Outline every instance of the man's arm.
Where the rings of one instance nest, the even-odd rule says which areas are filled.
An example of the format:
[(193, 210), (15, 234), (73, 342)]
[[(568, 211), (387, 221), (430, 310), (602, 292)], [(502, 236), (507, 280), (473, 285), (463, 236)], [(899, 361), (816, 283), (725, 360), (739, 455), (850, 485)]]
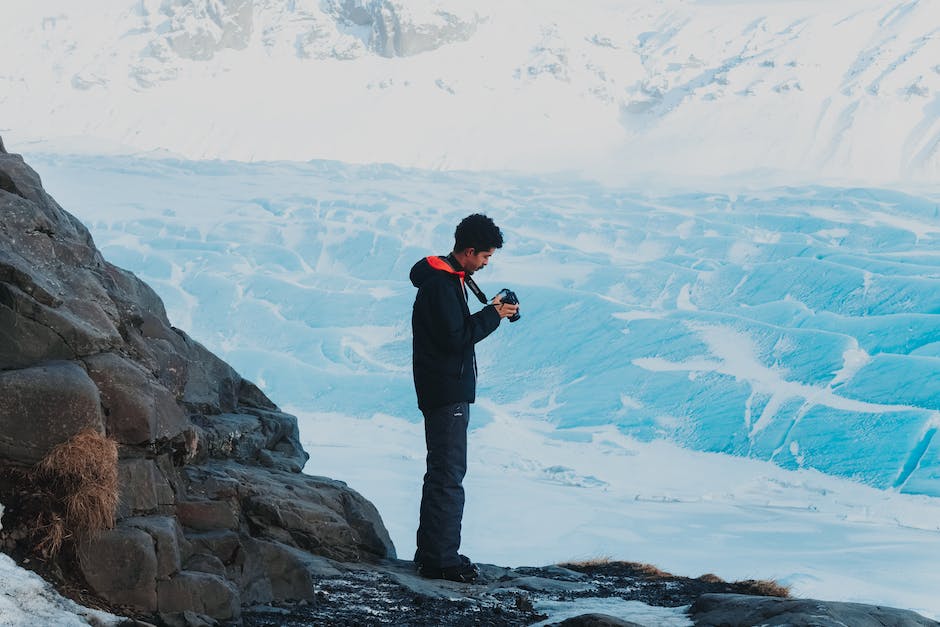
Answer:
[(434, 326), (438, 333), (434, 334), (436, 342), (444, 349), (450, 352), (458, 352), (484, 339), (498, 327), (502, 317), (494, 305), (488, 305), (468, 318), (465, 317), (458, 290), (445, 279), (435, 285), (429, 300), (432, 314), (437, 322)]

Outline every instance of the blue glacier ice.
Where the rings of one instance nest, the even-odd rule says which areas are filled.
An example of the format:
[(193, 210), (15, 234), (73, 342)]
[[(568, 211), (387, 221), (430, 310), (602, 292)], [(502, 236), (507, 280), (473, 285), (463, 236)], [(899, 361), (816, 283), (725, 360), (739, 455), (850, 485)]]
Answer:
[(881, 488), (940, 497), (940, 205), (931, 193), (859, 188), (812, 187), (643, 194), (569, 177), (428, 171), (330, 162), (249, 164), (109, 157), (30, 155), (52, 195), (88, 225), (106, 258), (143, 276), (164, 298), (172, 321), (232, 363), (283, 406), (366, 417), (379, 413), (418, 421), (410, 371), (410, 311), (413, 295), (407, 271), (423, 255), (447, 252), (455, 222), (472, 211), (486, 211), (503, 227), (507, 243), (477, 280), (488, 294), (511, 286), (522, 300), (522, 319), (480, 345), (480, 396), (510, 404), (558, 429), (610, 425), (643, 440), (665, 438), (694, 449), (771, 460), (786, 468), (813, 468)]

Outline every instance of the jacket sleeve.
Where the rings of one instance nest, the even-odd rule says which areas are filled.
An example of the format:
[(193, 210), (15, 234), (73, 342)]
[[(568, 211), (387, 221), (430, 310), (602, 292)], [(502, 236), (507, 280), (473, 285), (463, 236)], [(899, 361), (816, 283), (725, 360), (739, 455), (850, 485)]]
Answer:
[(494, 306), (488, 305), (475, 314), (465, 317), (464, 306), (460, 301), (460, 295), (451, 280), (441, 280), (436, 283), (432, 294), (429, 294), (432, 314), (436, 322), (433, 337), (435, 342), (440, 348), (449, 352), (459, 352), (485, 338), (499, 326), (501, 319)]

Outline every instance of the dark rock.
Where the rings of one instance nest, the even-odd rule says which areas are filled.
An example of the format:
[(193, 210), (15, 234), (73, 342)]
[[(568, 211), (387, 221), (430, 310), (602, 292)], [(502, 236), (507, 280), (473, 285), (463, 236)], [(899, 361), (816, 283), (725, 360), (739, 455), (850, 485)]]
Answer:
[(189, 571), (201, 572), (213, 574), (222, 577), (227, 577), (227, 570), (225, 565), (219, 558), (214, 555), (202, 553), (198, 553), (190, 557), (185, 564), (185, 569)]
[(733, 594), (705, 594), (693, 603), (688, 612), (698, 627), (720, 627), (730, 625), (753, 625), (807, 627), (891, 627), (938, 626), (940, 623), (925, 618), (911, 611), (856, 603), (831, 602), (808, 599), (791, 599)]
[(276, 410), (269, 410), (247, 407), (242, 410), (258, 417), (262, 424), (267, 438), (266, 449), (276, 461), (272, 467), (270, 463), (264, 465), (291, 472), (300, 472), (307, 461), (309, 456), (303, 448), (300, 442), (299, 430), (296, 417)]
[(314, 599), (316, 590), (312, 573), (308, 566), (310, 556), (298, 550), (279, 543), (252, 539), (246, 539), (243, 545), (244, 551), (244, 559), (238, 566), (237, 577), (245, 604), (264, 603), (294, 599)]
[(56, 231), (62, 228), (74, 230), (78, 220), (69, 220), (67, 215), (43, 189), (39, 175), (23, 161), (22, 156), (3, 152), (0, 156), (0, 169), (8, 183), (3, 190), (16, 195), (29, 202), (25, 215), (32, 215), (36, 218), (43, 218), (48, 231)]
[(198, 442), (201, 454), (205, 447), (205, 456), (218, 459), (227, 459), (232, 458), (242, 461), (255, 461), (260, 450), (266, 446), (267, 439), (262, 431), (262, 425), (257, 417), (246, 414), (222, 414), (209, 416), (197, 415), (192, 416), (192, 422), (202, 430)]
[[(169, 452), (156, 456), (152, 460), (163, 477), (167, 482), (175, 495), (181, 495), (185, 493), (185, 486), (179, 472), (179, 468), (175, 463), (183, 464), (191, 461), (191, 457), (173, 447)], [(195, 444), (188, 440), (183, 451), (189, 451), (195, 449)], [(194, 432), (188, 430), (184, 435), (194, 436)]]
[(295, 417), (279, 412), (245, 407), (245, 413), (235, 414), (229, 413), (207, 416), (197, 414), (191, 417), (193, 422), (200, 430), (198, 445), (200, 458), (233, 459), (249, 463), (260, 463), (267, 467), (299, 473), (309, 457), (299, 444), (299, 434)]
[[(7, 251), (7, 259), (0, 264), (0, 279), (14, 287), (27, 297), (33, 299), (41, 304), (51, 307), (56, 308), (62, 305), (62, 301), (50, 293), (49, 289), (55, 289), (53, 285), (41, 277), (33, 277), (25, 260), (11, 255)], [(9, 303), (13, 303), (13, 297), (8, 294)]]
[(20, 311), (12, 292), (16, 288), (0, 283), (0, 368), (23, 368), (48, 360), (72, 359), (74, 353), (63, 338), (52, 329), (23, 315)]
[(237, 619), (240, 614), (240, 597), (238, 591), (233, 584), (222, 577), (202, 572), (181, 571), (168, 580), (158, 582), (157, 587), (158, 607), (161, 614), (183, 613), (189, 611), (223, 620)]
[(158, 580), (166, 579), (178, 572), (182, 569), (182, 556), (187, 550), (187, 542), (176, 518), (171, 516), (152, 516), (125, 519), (122, 523), (125, 527), (139, 529), (146, 532), (153, 538), (157, 564), (156, 576)]
[(494, 583), (490, 584), (492, 590), (512, 590), (516, 591), (557, 594), (576, 593), (589, 593), (597, 589), (594, 581), (583, 573), (559, 566), (549, 566), (536, 569), (513, 569), (487, 564), (478, 564), (483, 580)]
[(211, 617), (192, 611), (184, 611), (186, 612), (160, 614), (160, 620), (165, 627), (218, 627), (219, 622)]
[(0, 139), (0, 154), (8, 154), (7, 151), (4, 146), (3, 141), (1, 136)]
[(590, 582), (574, 582), (544, 577), (530, 576), (507, 576), (495, 586), (499, 588), (515, 589), (532, 592), (550, 592), (554, 593), (571, 592), (583, 592), (595, 588)]
[(175, 337), (168, 320), (163, 302), (152, 288), (131, 272), (104, 261), (100, 276), (102, 284), (114, 302), (122, 320), (129, 322), (135, 328), (139, 328), (145, 337), (173, 340)]
[(207, 532), (186, 532), (186, 538), (189, 543), (193, 555), (202, 553), (216, 557), (227, 567), (238, 564), (244, 553), (242, 538), (237, 532), (226, 530), (216, 530)]
[(485, 625), (489, 627), (513, 627), (535, 623), (547, 618), (535, 611), (528, 597), (512, 591), (489, 589), (486, 584), (472, 585), (440, 580), (423, 579), (417, 575), (411, 562), (400, 560), (387, 560), (377, 564), (338, 564), (339, 574), (323, 574), (316, 578), (317, 594), (315, 603), (284, 603), (274, 607), (252, 607), (242, 613), (244, 627), (297, 627), (315, 625), (433, 625), (437, 627), (462, 627), (466, 625)]
[(189, 528), (202, 531), (221, 530), (237, 530), (240, 526), (239, 513), (235, 502), (226, 500), (204, 500), (202, 501), (180, 501), (176, 507), (176, 513), (182, 525)]
[(175, 502), (175, 495), (169, 483), (155, 463), (146, 459), (125, 459), (119, 461), (119, 499), (118, 516), (123, 517), (169, 510)]
[[(117, 328), (118, 314), (98, 276), (104, 264), (87, 230), (75, 219), (60, 208), (42, 189), (37, 175), (16, 155), (0, 155), (0, 177), (5, 191), (0, 193), (0, 211), (3, 217), (0, 241), (0, 302), (6, 308), (5, 317), (18, 321), (28, 320), (33, 323), (21, 340), (17, 333), (9, 333), (0, 355), (5, 358), (0, 367), (23, 367), (33, 363), (23, 363), (29, 358), (38, 361), (60, 358), (97, 353), (122, 343)], [(36, 325), (47, 328), (48, 332), (38, 332)], [(25, 354), (17, 356), (20, 345)]]
[(186, 469), (193, 489), (213, 499), (212, 486), (237, 486), (241, 508), (257, 537), (276, 541), (340, 561), (354, 561), (395, 557), (394, 546), (375, 507), (343, 482), (274, 470), (248, 467), (230, 462), (216, 462)]
[(591, 578), (587, 574), (559, 565), (544, 566), (537, 569), (538, 575), (543, 578), (550, 578), (556, 580), (574, 582), (583, 581), (587, 581)]
[(158, 572), (157, 557), (151, 535), (140, 529), (120, 525), (79, 546), (78, 561), (82, 574), (90, 586), (104, 599), (115, 604), (133, 606), (143, 611), (153, 612), (157, 609), (156, 581)]
[(27, 464), (36, 463), (56, 445), (65, 441), (83, 429), (90, 428), (104, 432), (98, 390), (80, 365), (69, 362), (52, 362), (36, 367), (0, 372), (0, 457)]
[(241, 383), (241, 377), (226, 363), (184, 333), (178, 331), (185, 344), (185, 354), (188, 364), (188, 374), (183, 393), (183, 401), (191, 412), (207, 414), (231, 412), (237, 408), (238, 391)]
[(121, 316), (123, 333), (131, 352), (145, 369), (154, 374), (158, 381), (168, 389), (175, 398), (181, 398), (188, 378), (188, 360), (189, 348), (183, 335), (171, 327), (162, 302), (153, 290), (132, 273), (105, 262), (102, 281)]
[(172, 394), (140, 366), (113, 353), (102, 353), (84, 359), (89, 375), (101, 391), (101, 403), (105, 410), (108, 434), (119, 442), (126, 444), (142, 444), (174, 438), (191, 426), (188, 419)]
[[(16, 183), (9, 174), (4, 171), (0, 170), (0, 190), (12, 194), (25, 198), (24, 194), (17, 188)], [(7, 154), (5, 153), (0, 153), (1, 154)]]
[(238, 404), (244, 407), (249, 407), (273, 411), (277, 411), (277, 406), (254, 384), (246, 380), (242, 380), (238, 392)]
[[(650, 588), (663, 585), (664, 574), (629, 566), (612, 568), (615, 564), (572, 566), (571, 570), (555, 567), (511, 569), (482, 564), (481, 578), (471, 584), (421, 578), (416, 573), (412, 562), (401, 560), (384, 560), (378, 563), (337, 564), (338, 574), (321, 574), (316, 580), (318, 594), (315, 603), (283, 603), (273, 607), (253, 607), (243, 612), (243, 627), (306, 627), (310, 625), (433, 625), (441, 627), (462, 627), (466, 625), (485, 625), (493, 627), (512, 627), (559, 619), (540, 614), (536, 608), (546, 607), (568, 616), (581, 604), (584, 609), (604, 599), (633, 601), (675, 609), (667, 614), (675, 615), (704, 589), (720, 590), (731, 584), (715, 579), (707, 582), (669, 575), (667, 588), (673, 590), (675, 598), (666, 604), (658, 603)], [(769, 612), (769, 621), (760, 614), (729, 614), (720, 622), (701, 622), (694, 616), (696, 625), (722, 625), (726, 627), (789, 624), (795, 627), (813, 625), (867, 626), (938, 625), (911, 612), (899, 611), (893, 616), (879, 607), (858, 605), (862, 614), (843, 614), (840, 623), (827, 622), (826, 608), (815, 623), (812, 615), (787, 617), (790, 622), (777, 622)], [(597, 584), (597, 589), (579, 592), (541, 585), (542, 590), (523, 593), (500, 585), (504, 580), (523, 578), (557, 579), (563, 582), (579, 579)], [(634, 625), (627, 615), (582, 614), (553, 625)], [(744, 600), (797, 603), (794, 599), (743, 596)], [(738, 596), (708, 594), (706, 598)], [(658, 625), (654, 618), (641, 624)], [(856, 604), (823, 604), (827, 606), (851, 606)]]
[[(85, 588), (110, 603), (158, 614), (166, 624), (195, 625), (238, 619), (239, 603), (314, 598), (314, 576), (339, 576), (341, 570), (328, 558), (377, 560), (394, 554), (394, 548), (375, 507), (341, 482), (300, 475), (308, 456), (301, 446), (296, 418), (284, 413), (255, 386), (186, 333), (171, 326), (158, 294), (132, 274), (104, 261), (86, 228), (44, 192), (39, 176), (18, 156), (0, 153), (0, 466), (33, 464), (53, 447), (87, 426), (108, 434), (120, 444), (118, 526), (75, 548), (79, 578), (64, 583)], [(28, 553), (29, 522), (23, 516), (18, 528), (4, 530), (5, 546)], [(2, 481), (0, 490), (22, 500), (32, 492), (22, 481)], [(50, 572), (71, 572), (68, 562), (50, 565)]]
[[(99, 303), (68, 297), (57, 307), (46, 305), (14, 285), (7, 283), (0, 290), (0, 305), (10, 311), (4, 315), (16, 325), (23, 324), (27, 326), (24, 336), (11, 335), (9, 343), (0, 353), (6, 357), (0, 366), (8, 368), (29, 366), (38, 362), (92, 354), (112, 349), (121, 343), (119, 332)], [(87, 289), (79, 286), (77, 290)]]

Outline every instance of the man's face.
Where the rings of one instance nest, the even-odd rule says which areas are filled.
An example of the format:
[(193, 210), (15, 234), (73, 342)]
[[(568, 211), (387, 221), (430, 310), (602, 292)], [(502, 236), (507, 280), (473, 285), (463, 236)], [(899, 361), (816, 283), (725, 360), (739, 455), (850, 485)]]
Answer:
[(468, 249), (463, 266), (466, 273), (471, 274), (487, 265), (491, 257), (495, 251), (495, 247), (488, 250), (482, 250)]

